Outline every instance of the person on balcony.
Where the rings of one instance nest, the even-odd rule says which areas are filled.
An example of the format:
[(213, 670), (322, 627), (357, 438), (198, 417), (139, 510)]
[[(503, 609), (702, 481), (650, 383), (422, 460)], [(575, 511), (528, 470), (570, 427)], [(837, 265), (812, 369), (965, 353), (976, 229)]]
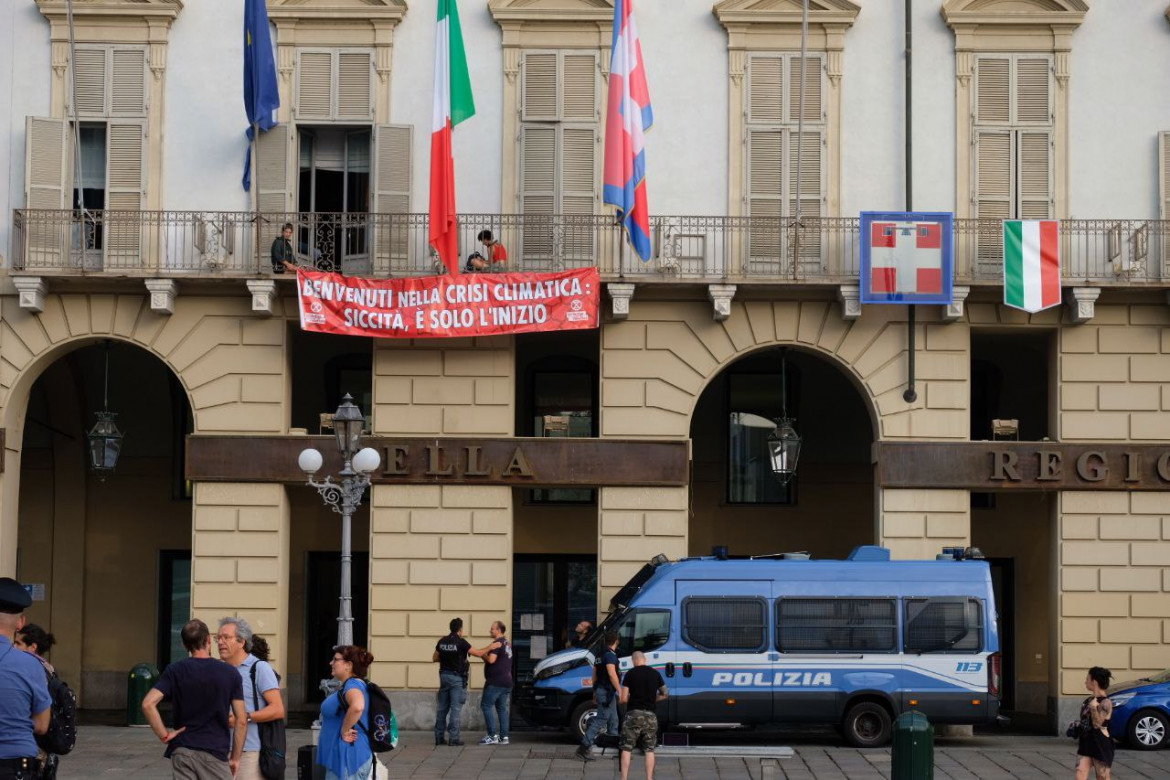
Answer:
[(506, 248), (494, 238), (492, 231), (486, 229), (479, 232), (477, 239), (484, 247), (484, 253), (475, 252), (468, 257), (466, 272), (483, 272), (488, 271), (497, 272), (505, 270), (508, 257)]
[(297, 267), (291, 241), (294, 229), (292, 223), (285, 223), (282, 229), (282, 234), (274, 240), (271, 249), (271, 256), (273, 274), (282, 274), (288, 271), (295, 272)]

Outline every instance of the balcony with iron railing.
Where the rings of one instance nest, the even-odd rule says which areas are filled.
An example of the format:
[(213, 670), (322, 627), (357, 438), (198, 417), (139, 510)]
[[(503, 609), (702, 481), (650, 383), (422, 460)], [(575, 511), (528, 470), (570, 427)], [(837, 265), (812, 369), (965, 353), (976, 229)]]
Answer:
[[(263, 276), (271, 272), (269, 249), (285, 222), (294, 225), (293, 248), (301, 264), (352, 275), (380, 277), (428, 275), (443, 271), (428, 243), (428, 217), (423, 214), (327, 213), (262, 213), (170, 211), (75, 211), (21, 209), (14, 212), (10, 274), (32, 276), (235, 278)], [(861, 259), (858, 217), (786, 219), (761, 217), (663, 216), (651, 217), (652, 258), (644, 263), (632, 254), (611, 216), (466, 214), (459, 217), (461, 256), (482, 248), (475, 239), (481, 230), (490, 230), (509, 252), (509, 271), (540, 272), (596, 266), (605, 281), (830, 285), (856, 282)], [(1060, 229), (1064, 285), (1170, 287), (1170, 220), (1063, 220)], [(959, 219), (955, 221), (955, 281), (964, 285), (997, 285), (1002, 279), (1002, 225), (996, 219)]]

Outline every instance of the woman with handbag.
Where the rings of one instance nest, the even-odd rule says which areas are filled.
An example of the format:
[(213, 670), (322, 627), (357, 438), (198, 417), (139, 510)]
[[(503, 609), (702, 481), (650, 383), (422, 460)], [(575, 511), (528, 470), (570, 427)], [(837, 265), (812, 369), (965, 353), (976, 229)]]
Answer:
[(1070, 726), (1070, 731), (1077, 732), (1078, 743), (1076, 773), (1076, 780), (1088, 780), (1091, 767), (1097, 780), (1109, 780), (1111, 776), (1111, 766), (1114, 756), (1114, 744), (1108, 728), (1112, 710), (1112, 704), (1106, 693), (1112, 675), (1110, 671), (1102, 667), (1093, 667), (1088, 670), (1085, 682), (1086, 689), (1092, 694), (1083, 703), (1080, 722)]
[(370, 780), (373, 773), (373, 754), (369, 739), (369, 707), (364, 679), (374, 658), (362, 647), (347, 645), (335, 648), (330, 664), (332, 676), (341, 683), (340, 691), (325, 698), (321, 708), (321, 726), (317, 754), (317, 763), (325, 767), (327, 780)]

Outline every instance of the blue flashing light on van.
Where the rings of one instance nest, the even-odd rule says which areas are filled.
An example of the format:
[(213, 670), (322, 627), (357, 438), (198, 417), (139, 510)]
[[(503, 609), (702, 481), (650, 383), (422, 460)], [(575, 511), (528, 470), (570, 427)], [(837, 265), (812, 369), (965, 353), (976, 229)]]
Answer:
[(595, 710), (592, 701), (592, 666), (606, 631), (617, 631), (620, 672), (631, 668), (630, 654), (640, 649), (665, 678), (670, 694), (659, 706), (659, 721), (672, 729), (743, 728), (783, 723), (836, 725), (851, 745), (873, 748), (890, 741), (893, 720), (905, 710), (921, 710), (935, 723), (974, 724), (995, 722), (999, 711), (1000, 661), (996, 614), (989, 567), (975, 549), (947, 548), (933, 561), (892, 560), (886, 548), (862, 545), (845, 560), (812, 560), (804, 553), (731, 559), (721, 547), (714, 557), (688, 558), (672, 562), (660, 554), (644, 566), (611, 600), (609, 613), (583, 646), (551, 654), (536, 666), (532, 683), (518, 689), (515, 704), (528, 723), (567, 727), (579, 740)]

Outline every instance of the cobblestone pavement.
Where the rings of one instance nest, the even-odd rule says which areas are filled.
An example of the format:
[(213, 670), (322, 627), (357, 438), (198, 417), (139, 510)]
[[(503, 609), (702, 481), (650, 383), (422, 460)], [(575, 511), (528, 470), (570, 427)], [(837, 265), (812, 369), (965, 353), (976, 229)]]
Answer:
[[(619, 776), (614, 751), (607, 751), (588, 765), (573, 757), (574, 746), (561, 734), (549, 732), (518, 733), (510, 746), (433, 747), (429, 732), (407, 732), (402, 735), (402, 748), (386, 755), (392, 778), (459, 778), (463, 780), (536, 780), (540, 778), (610, 778)], [(858, 750), (841, 746), (835, 736), (779, 733), (750, 737), (705, 737), (709, 745), (767, 744), (792, 746), (795, 756), (777, 759), (708, 757), (659, 757), (655, 775), (660, 780), (779, 780), (786, 777), (802, 780), (872, 780), (891, 777), (890, 749)], [(935, 778), (965, 780), (972, 778), (1073, 778), (1075, 746), (1071, 740), (1052, 737), (997, 735), (937, 739), (935, 747)], [(169, 762), (162, 758), (163, 748), (148, 729), (101, 726), (82, 726), (76, 751), (62, 759), (59, 778), (125, 777), (142, 778), (171, 778)], [(1170, 778), (1170, 751), (1150, 753), (1118, 749), (1113, 778)], [(289, 730), (290, 757), (295, 757), (297, 747), (310, 742), (309, 730)], [(634, 755), (630, 777), (644, 778), (642, 757)], [(296, 778), (295, 758), (291, 759), (286, 777)], [(467, 732), (466, 739), (477, 740), (481, 735)]]

